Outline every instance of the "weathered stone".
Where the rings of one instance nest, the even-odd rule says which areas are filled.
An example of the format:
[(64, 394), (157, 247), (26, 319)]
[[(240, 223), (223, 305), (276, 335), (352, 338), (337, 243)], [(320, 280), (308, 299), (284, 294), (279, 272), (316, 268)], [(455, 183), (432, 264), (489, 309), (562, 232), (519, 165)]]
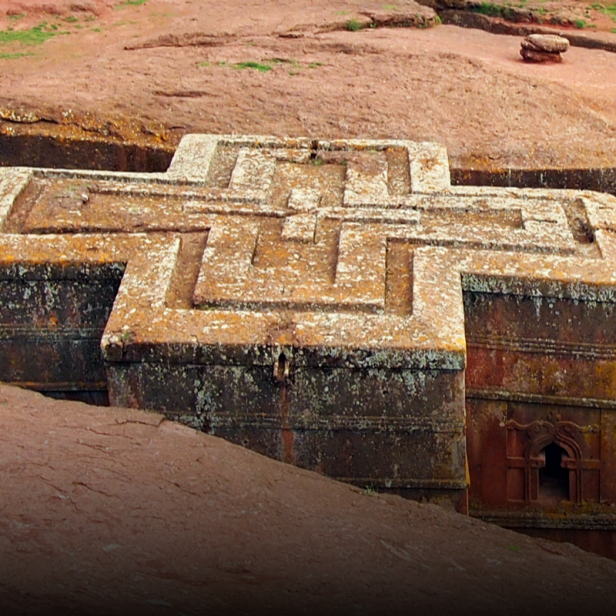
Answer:
[(524, 61), (536, 63), (558, 63), (562, 62), (562, 58), (560, 54), (556, 53), (541, 51), (537, 51), (523, 47), (520, 51), (520, 55), (521, 55)]
[(570, 44), (568, 39), (557, 35), (537, 34), (531, 34), (526, 36), (522, 44), (526, 42), (533, 45), (532, 49), (553, 53), (562, 53), (567, 51)]
[(565, 38), (556, 35), (532, 34), (526, 37), (521, 43), (522, 48), (520, 52), (523, 59), (528, 62), (543, 63), (555, 63), (562, 62), (562, 58), (559, 54), (567, 51), (569, 47), (569, 41)]
[(531, 42), (526, 40), (521, 41), (521, 46), (523, 49), (527, 49), (533, 51), (542, 51), (542, 50)]
[[(616, 199), (600, 193), (450, 186), (446, 151), (441, 146), (400, 141), (333, 141), (192, 135), (184, 139), (167, 173), (135, 174), (8, 169), (0, 173), (0, 277), (11, 299), (1, 326), (2, 378), (38, 389), (68, 391), (82, 387), (84, 369), (70, 365), (92, 360), (97, 375), (104, 365), (111, 403), (152, 409), (271, 456), (363, 486), (367, 484), (421, 498), (447, 498), (465, 512), (470, 470), (471, 511), (512, 525), (561, 526), (565, 511), (568, 526), (594, 532), (616, 529), (612, 505), (616, 500), (616, 443), (612, 437), (616, 388)], [(38, 356), (25, 371), (10, 364), (24, 336), (33, 340), (45, 365), (58, 361), (66, 370), (36, 370)], [(85, 353), (73, 354), (67, 341), (101, 335), (102, 365)], [(77, 293), (74, 280), (93, 271), (99, 275)]]

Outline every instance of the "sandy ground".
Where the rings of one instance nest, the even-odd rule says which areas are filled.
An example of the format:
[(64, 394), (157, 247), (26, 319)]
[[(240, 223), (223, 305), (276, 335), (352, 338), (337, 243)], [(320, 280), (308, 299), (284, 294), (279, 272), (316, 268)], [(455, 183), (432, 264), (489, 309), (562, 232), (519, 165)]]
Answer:
[(91, 407), (78, 403), (52, 401), (38, 394), (0, 385), (0, 613), (5, 614), (345, 614), (550, 614), (613, 614), (616, 607), (616, 563), (568, 545), (539, 541), (433, 506), (366, 492), (275, 461), (143, 411)]
[[(42, 12), (36, 3), (0, 1), (0, 15), (12, 6), (13, 16), (5, 17), (5, 27), (24, 31), (43, 20), (49, 33), (62, 33), (39, 45), (0, 41), (2, 81), (0, 105), (28, 109), (50, 108), (162, 122), (178, 136), (187, 132), (242, 133), (435, 140), (445, 143), (457, 165), (477, 161), (491, 166), (542, 167), (616, 166), (616, 53), (572, 47), (560, 65), (528, 65), (519, 56), (520, 38), (449, 26), (421, 29), (399, 28), (368, 28), (355, 32), (346, 30), (346, 23), (391, 6), (410, 15), (428, 10), (408, 1), (387, 5), (372, 2), (316, 0), (312, 2), (280, 0), (227, 1), (149, 0), (143, 5), (91, 3), (93, 12), (72, 10), (56, 16)], [(262, 64), (267, 69), (239, 68), (244, 61)], [(58, 12), (76, 4), (56, 0)]]

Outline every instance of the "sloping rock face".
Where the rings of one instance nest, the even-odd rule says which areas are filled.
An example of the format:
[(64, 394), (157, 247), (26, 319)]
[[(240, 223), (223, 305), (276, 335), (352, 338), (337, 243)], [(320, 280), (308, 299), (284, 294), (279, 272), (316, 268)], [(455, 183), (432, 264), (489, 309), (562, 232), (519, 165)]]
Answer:
[(0, 386), (0, 489), (3, 496), (0, 541), (0, 609), (3, 614), (179, 614), (283, 613), (320, 614), (443, 613), (455, 606), (457, 612), (517, 614), (529, 609), (550, 614), (611, 613), (616, 608), (615, 563), (566, 545), (541, 542), (433, 506), (372, 494), (269, 459), (147, 412), (55, 401), (10, 386)]

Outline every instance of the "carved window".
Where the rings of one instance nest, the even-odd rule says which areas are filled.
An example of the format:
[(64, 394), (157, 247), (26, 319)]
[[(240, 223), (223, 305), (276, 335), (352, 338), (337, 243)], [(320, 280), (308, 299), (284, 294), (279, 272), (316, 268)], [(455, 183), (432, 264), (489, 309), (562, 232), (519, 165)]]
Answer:
[(581, 426), (569, 421), (562, 421), (558, 416), (551, 420), (538, 420), (528, 424), (521, 424), (513, 420), (508, 421), (509, 439), (507, 463), (507, 497), (509, 501), (522, 501), (547, 506), (557, 506), (564, 501), (580, 503), (584, 500), (597, 501), (599, 497), (599, 476), (601, 465), (600, 459), (584, 458), (580, 444), (584, 442), (583, 433), (599, 433), (598, 426)]

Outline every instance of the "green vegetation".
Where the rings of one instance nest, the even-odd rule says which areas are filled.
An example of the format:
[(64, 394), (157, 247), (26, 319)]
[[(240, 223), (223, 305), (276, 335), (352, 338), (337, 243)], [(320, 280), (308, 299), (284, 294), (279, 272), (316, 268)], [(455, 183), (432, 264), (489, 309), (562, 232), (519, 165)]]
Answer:
[(616, 3), (613, 3), (609, 5), (605, 5), (597, 3), (596, 3), (589, 5), (594, 9), (603, 12), (607, 14), (611, 13), (616, 14)]
[(293, 58), (281, 58), (277, 57), (269, 60), (263, 60), (266, 62), (270, 62), (275, 65), (282, 64), (289, 64), (294, 68), (288, 73), (292, 76), (299, 74), (299, 70), (294, 70), (303, 68), (300, 62)]
[(583, 19), (579, 19), (575, 21), (573, 25), (577, 28), (579, 29), (583, 29), (588, 26), (587, 22)]
[(245, 61), (247, 62), (242, 62), (234, 64), (232, 68), (240, 69), (244, 69), (248, 68), (257, 70), (260, 72), (267, 72), (272, 70), (271, 66), (252, 61)]
[[(472, 9), (475, 12), (491, 17), (500, 17), (507, 20), (514, 20), (515, 16), (515, 10), (509, 6), (502, 6), (488, 2), (482, 2), (480, 5)], [(541, 10), (537, 10), (537, 12), (542, 12)], [(521, 7), (524, 5), (517, 5)]]
[(205, 68), (212, 67), (229, 67), (240, 70), (245, 69), (252, 69), (263, 73), (271, 71), (277, 66), (288, 64), (290, 69), (289, 74), (293, 76), (300, 74), (301, 71), (307, 69), (315, 69), (324, 65), (320, 62), (303, 63), (293, 58), (278, 58), (268, 58), (257, 61), (245, 61), (231, 64), (225, 61), (219, 61), (215, 63), (207, 61), (200, 61), (195, 63), (196, 66)]
[(7, 16), (10, 21), (17, 21), (25, 17), (26, 17), (26, 13), (18, 13), (20, 14), (9, 15)]
[(383, 5), (383, 10), (396, 10), (397, 6), (392, 4), (387, 4)]
[(520, 550), (519, 546), (515, 545), (509, 545), (508, 548), (511, 551), (515, 552), (519, 552)]
[(133, 21), (121, 20), (111, 24), (110, 27), (120, 27), (128, 25), (133, 25), (139, 22), (134, 20)]
[(73, 16), (68, 16), (64, 18), (65, 23), (66, 22), (73, 23), (80, 21), (79, 20), (77, 17)]
[(596, 10), (612, 18), (612, 20), (616, 22), (616, 2), (608, 5), (596, 4), (592, 4), (591, 7)]
[(474, 9), (474, 11), (488, 16), (495, 17), (499, 17), (501, 14), (502, 7), (498, 5), (488, 2), (482, 2), (479, 6)]
[(616, 34), (616, 28), (613, 28), (609, 31), (612, 33)]
[(364, 26), (358, 21), (354, 19), (350, 19), (345, 25), (345, 26), (347, 30), (355, 32), (361, 30)]
[(115, 11), (116, 10), (120, 10), (131, 6), (139, 6), (145, 4), (146, 0), (125, 0), (125, 1), (113, 7)]
[(0, 31), (0, 44), (18, 43), (24, 45), (33, 46), (42, 44), (49, 39), (60, 34), (66, 34), (66, 32), (58, 31), (56, 23), (49, 26), (44, 22), (28, 30), (12, 30)]
[(7, 53), (5, 54), (0, 54), (0, 59), (16, 59), (22, 57), (31, 56), (35, 54), (29, 53)]

